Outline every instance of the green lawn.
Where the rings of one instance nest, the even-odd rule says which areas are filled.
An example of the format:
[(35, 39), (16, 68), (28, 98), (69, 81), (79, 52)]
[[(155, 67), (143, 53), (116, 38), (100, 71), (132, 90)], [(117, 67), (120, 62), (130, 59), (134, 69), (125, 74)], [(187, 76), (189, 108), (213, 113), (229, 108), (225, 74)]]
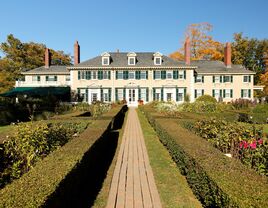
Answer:
[(201, 203), (197, 200), (189, 187), (185, 177), (180, 174), (179, 170), (166, 149), (159, 140), (155, 132), (148, 122), (144, 115), (138, 110), (138, 114), (141, 124), (150, 161), (151, 166), (153, 171), (156, 183), (161, 199), (163, 207), (202, 207)]

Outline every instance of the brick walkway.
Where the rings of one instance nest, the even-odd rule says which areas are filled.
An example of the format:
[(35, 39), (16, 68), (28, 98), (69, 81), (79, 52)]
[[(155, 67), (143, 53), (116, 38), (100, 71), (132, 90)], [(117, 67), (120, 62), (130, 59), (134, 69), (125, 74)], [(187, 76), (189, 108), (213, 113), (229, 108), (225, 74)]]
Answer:
[(113, 177), (108, 200), (107, 204), (107, 208), (133, 208), (131, 207), (140, 208), (149, 208), (151, 207), (158, 208), (162, 207), (152, 171), (150, 166), (147, 152), (142, 131), (138, 117), (135, 109), (130, 107), (123, 136), (122, 143), (120, 148), (116, 165)]

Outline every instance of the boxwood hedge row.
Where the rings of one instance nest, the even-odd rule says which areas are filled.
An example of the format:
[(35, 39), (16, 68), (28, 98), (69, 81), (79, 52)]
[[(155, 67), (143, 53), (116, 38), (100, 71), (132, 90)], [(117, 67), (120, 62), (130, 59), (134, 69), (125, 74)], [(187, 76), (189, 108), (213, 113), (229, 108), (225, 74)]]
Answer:
[(8, 185), (0, 191), (0, 207), (41, 207), (45, 205), (47, 200), (48, 200), (52, 197), (59, 187), (61, 182), (67, 177), (69, 173), (76, 169), (76, 168), (81, 162), (84, 156), (91, 148), (94, 144), (105, 132), (113, 130), (115, 125), (114, 121), (118, 118), (122, 118), (122, 114), (126, 111), (125, 107), (117, 107), (97, 119), (77, 138), (73, 139), (65, 145), (49, 155), (43, 160), (37, 163), (35, 167), (19, 179)]
[(146, 116), (148, 120), (158, 134), (161, 141), (168, 150), (173, 159), (176, 163), (182, 174), (186, 176), (188, 182), (194, 193), (205, 207), (268, 207), (268, 186), (267, 177), (258, 175), (258, 174), (241, 164), (238, 160), (227, 157), (203, 139), (181, 127), (176, 119), (162, 117), (149, 110), (144, 107), (140, 108)]

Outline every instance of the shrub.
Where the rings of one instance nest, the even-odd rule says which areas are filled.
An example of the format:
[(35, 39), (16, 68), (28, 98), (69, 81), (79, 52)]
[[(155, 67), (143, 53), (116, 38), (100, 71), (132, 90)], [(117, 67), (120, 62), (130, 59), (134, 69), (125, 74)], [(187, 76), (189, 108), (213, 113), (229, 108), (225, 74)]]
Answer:
[(209, 95), (203, 95), (199, 97), (195, 100), (198, 102), (199, 101), (206, 102), (217, 103), (217, 100), (213, 97)]
[(256, 127), (255, 125), (236, 123), (238, 122), (228, 122), (224, 120), (212, 119), (197, 121), (193, 129), (198, 135), (212, 143), (214, 146), (224, 153), (230, 153), (234, 157), (241, 160), (242, 163), (254, 169), (261, 174), (268, 175), (268, 154), (266, 153), (268, 150), (268, 141), (264, 136), (261, 127)]
[(231, 103), (235, 109), (239, 110), (240, 109), (246, 109), (250, 107), (255, 105), (255, 102), (248, 99), (244, 99), (240, 98), (233, 101), (232, 99)]
[(176, 163), (182, 174), (186, 175), (187, 180), (194, 193), (202, 203), (206, 207), (268, 207), (268, 187), (266, 178), (257, 174), (253, 171), (247, 168), (238, 161), (227, 157), (203, 139), (180, 127), (175, 119), (169, 119), (158, 117), (153, 117), (151, 112), (142, 107), (141, 109), (145, 114), (148, 120), (158, 134), (161, 141), (168, 150), (173, 159)]
[(47, 156), (50, 152), (63, 145), (69, 140), (76, 131), (75, 127), (69, 128), (65, 127), (58, 122), (57, 125), (41, 123), (36, 124), (31, 122), (32, 123), (19, 123), (14, 137), (4, 142), (2, 147), (3, 151), (1, 156), (2, 160), (0, 176), (0, 187), (3, 187), (5, 184), (10, 182), (14, 179), (19, 178), (23, 174), (29, 171), (34, 165), (38, 161)]

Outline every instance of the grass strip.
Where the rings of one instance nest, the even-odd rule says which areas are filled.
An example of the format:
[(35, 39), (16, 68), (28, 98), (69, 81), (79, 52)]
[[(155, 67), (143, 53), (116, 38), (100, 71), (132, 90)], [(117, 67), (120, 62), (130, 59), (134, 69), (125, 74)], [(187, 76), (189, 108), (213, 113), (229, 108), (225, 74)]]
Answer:
[(150, 125), (145, 117), (142, 112), (138, 110), (138, 114), (141, 125), (150, 162), (154, 175), (156, 184), (160, 195), (163, 207), (169, 208), (174, 207), (202, 207), (201, 203), (197, 200), (190, 187), (189, 186), (185, 177), (181, 175), (176, 165), (170, 156), (169, 153), (159, 140), (158, 136), (154, 130)]

